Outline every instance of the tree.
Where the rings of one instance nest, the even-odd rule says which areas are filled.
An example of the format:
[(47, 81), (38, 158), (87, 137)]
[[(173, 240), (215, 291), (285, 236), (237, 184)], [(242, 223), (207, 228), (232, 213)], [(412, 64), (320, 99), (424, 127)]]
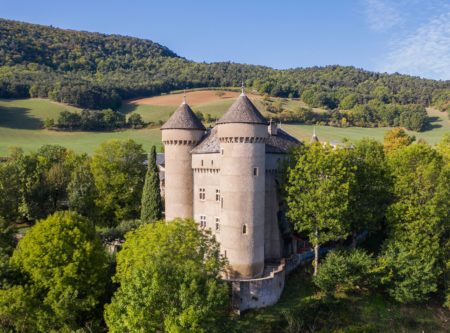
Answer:
[(20, 208), (25, 180), (25, 175), (23, 171), (23, 152), (19, 150), (10, 154), (8, 161), (0, 163), (0, 216), (2, 216), (9, 221), (14, 222), (21, 218)]
[(142, 127), (144, 126), (144, 122), (141, 115), (138, 113), (132, 113), (128, 119), (128, 123), (131, 127), (135, 128)]
[(372, 271), (374, 262), (372, 257), (362, 250), (353, 250), (349, 251), (333, 251), (329, 253), (321, 264), (321, 268), (317, 275), (314, 279), (314, 283), (323, 291), (328, 293), (354, 291), (366, 287), (370, 286), (372, 278)]
[(444, 135), (441, 140), (437, 145), (436, 147), (439, 152), (443, 157), (446, 162), (450, 165), (450, 133), (448, 133)]
[(21, 174), (23, 178), (23, 192), (20, 209), (22, 214), (31, 220), (46, 217), (65, 205), (67, 200), (67, 188), (75, 159), (75, 154), (64, 147), (56, 145), (43, 145), (37, 152), (25, 156), (20, 160), (21, 168)]
[(384, 153), (383, 146), (374, 140), (364, 139), (355, 144), (354, 148), (348, 152), (352, 155), (352, 163), (356, 166), (355, 175), (355, 180), (352, 184), (350, 194), (350, 201), (349, 216), (353, 241), (353, 247), (356, 247), (356, 236), (363, 231), (373, 232), (381, 229), (381, 223), (385, 217), (386, 210), (390, 199), (391, 184), (390, 173)]
[(110, 304), (106, 305), (105, 320), (110, 332), (211, 332), (220, 331), (221, 325), (220, 320), (226, 312), (228, 300), (228, 289), (225, 282), (220, 279), (225, 263), (220, 254), (219, 245), (211, 234), (199, 229), (194, 221), (177, 219), (169, 222), (162, 221), (143, 225), (138, 229), (127, 234), (123, 248), (117, 257), (117, 271), (114, 280), (121, 285), (114, 295)]
[(17, 278), (16, 272), (10, 264), (10, 258), (13, 252), (15, 246), (14, 229), (13, 225), (7, 222), (0, 216), (0, 290), (10, 287)]
[(388, 154), (399, 148), (407, 146), (411, 144), (411, 143), (415, 141), (415, 138), (408, 135), (403, 129), (399, 128), (393, 128), (386, 133), (384, 139), (384, 149), (386, 154)]
[(286, 187), (288, 210), (287, 214), (297, 231), (307, 233), (309, 240), (314, 247), (315, 258), (314, 263), (314, 275), (317, 275), (319, 259), (320, 246), (329, 241), (342, 239), (346, 237), (349, 231), (348, 214), (350, 189), (354, 180), (354, 167), (350, 165), (349, 152), (345, 149), (334, 149), (328, 145), (322, 146), (319, 142), (309, 146), (299, 148), (294, 154), (295, 165), (288, 170), (288, 181)]
[(131, 219), (139, 217), (142, 191), (144, 182), (145, 168), (144, 162), (145, 156), (141, 145), (136, 143), (132, 140), (123, 141), (114, 140), (103, 143), (98, 148), (92, 158), (91, 168), (98, 196), (95, 202), (99, 210), (99, 214), (103, 223), (112, 226), (116, 225), (121, 221), (125, 219)]
[(389, 157), (389, 165), (394, 178), (393, 203), (388, 207), (387, 216), (388, 236), (385, 246), (385, 250), (379, 261), (381, 269), (384, 273), (382, 283), (386, 285), (390, 295), (400, 302), (416, 302), (428, 299), (430, 293), (438, 291), (438, 285), (444, 269), (442, 262), (446, 253), (448, 222), (450, 215), (450, 169), (446, 168), (441, 156), (436, 151), (426, 144), (416, 144), (394, 151)]
[(148, 156), (148, 166), (144, 186), (142, 197), (141, 210), (141, 221), (146, 223), (151, 222), (158, 220), (162, 218), (162, 203), (160, 191), (160, 187), (159, 172), (158, 167), (156, 163), (156, 150), (155, 146), (152, 146), (151, 152)]
[(67, 188), (69, 204), (70, 209), (77, 212), (81, 215), (92, 218), (96, 216), (96, 208), (95, 201), (97, 197), (97, 192), (95, 187), (94, 178), (90, 167), (91, 160), (85, 155), (79, 158), (73, 171), (72, 172), (70, 181)]
[(17, 317), (16, 312), (19, 304), (28, 304), (23, 311), (32, 313), (35, 318), (32, 331), (47, 332), (53, 330), (75, 330), (84, 326), (85, 322), (92, 318), (99, 306), (100, 298), (104, 295), (107, 277), (107, 257), (93, 226), (89, 221), (73, 212), (58, 212), (35, 224), (19, 243), (12, 256), (11, 263), (16, 268), (26, 277), (26, 283), (1, 291), (0, 299), (4, 300), (16, 298), (11, 304), (0, 302), (1, 321), (10, 322), (18, 331), (25, 318)]

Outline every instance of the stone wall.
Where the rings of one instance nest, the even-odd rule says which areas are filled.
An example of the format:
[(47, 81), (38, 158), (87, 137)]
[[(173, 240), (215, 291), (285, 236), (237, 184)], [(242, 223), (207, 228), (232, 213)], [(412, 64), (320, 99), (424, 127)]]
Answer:
[(262, 278), (247, 280), (237, 280), (231, 281), (232, 293), (232, 304), (233, 310), (239, 314), (244, 310), (260, 308), (276, 304), (280, 297), (284, 288), (285, 280), (285, 264), (283, 259), (280, 265), (276, 266), (272, 272), (270, 272), (268, 276)]

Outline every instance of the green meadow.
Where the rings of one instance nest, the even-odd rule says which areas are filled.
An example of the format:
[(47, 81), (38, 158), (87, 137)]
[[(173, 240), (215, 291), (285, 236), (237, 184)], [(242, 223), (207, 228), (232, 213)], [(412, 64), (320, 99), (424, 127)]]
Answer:
[[(45, 144), (57, 144), (62, 145), (79, 153), (92, 153), (102, 142), (113, 139), (132, 139), (141, 144), (147, 150), (153, 145), (161, 146), (160, 132), (158, 128), (149, 128), (137, 130), (126, 130), (110, 132), (59, 132), (42, 129), (42, 123), (47, 118), (57, 119), (59, 113), (65, 110), (72, 111), (80, 110), (77, 108), (43, 99), (0, 99), (0, 156), (7, 156), (9, 147), (20, 147), (25, 151), (33, 151)], [(341, 141), (345, 140), (354, 141), (367, 137), (382, 141), (385, 133), (390, 128), (360, 128), (356, 127), (340, 128), (325, 126), (316, 126), (316, 133), (321, 141)], [(139, 113), (146, 122), (152, 122), (157, 124), (159, 120), (166, 121), (177, 107), (166, 105), (137, 105), (124, 103), (120, 111), (126, 114)], [(430, 109), (429, 114), (432, 119), (430, 129), (421, 133), (409, 132), (418, 139), (423, 139), (431, 144), (437, 143), (445, 133), (450, 133), (450, 121), (446, 114)], [(200, 104), (193, 106), (193, 110), (208, 114), (216, 118), (221, 116), (233, 102), (232, 98)], [(302, 140), (309, 140), (313, 131), (313, 125), (281, 124), (282, 128), (291, 134)], [(303, 104), (301, 101), (291, 100), (285, 100), (283, 104), (290, 108)], [(259, 109), (263, 109), (260, 101), (256, 99), (255, 103)]]

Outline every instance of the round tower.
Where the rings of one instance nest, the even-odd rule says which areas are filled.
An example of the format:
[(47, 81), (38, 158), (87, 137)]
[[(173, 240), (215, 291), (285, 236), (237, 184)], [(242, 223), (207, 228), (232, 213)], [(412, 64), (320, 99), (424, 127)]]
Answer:
[(220, 192), (221, 196), (220, 225), (220, 231), (217, 235), (223, 254), (227, 257), (231, 267), (230, 277), (241, 278), (254, 278), (262, 275), (264, 267), (264, 227), (265, 205), (265, 146), (268, 136), (267, 121), (259, 112), (246, 95), (242, 93), (236, 101), (217, 123), (217, 133), (220, 144)]
[(191, 156), (190, 152), (199, 142), (202, 138), (205, 132), (205, 128), (186, 102), (185, 97), (183, 102), (164, 125), (161, 127), (162, 135), (162, 140), (165, 150), (165, 216), (166, 220), (171, 220), (177, 217), (186, 218), (193, 218), (193, 173), (191, 163)]

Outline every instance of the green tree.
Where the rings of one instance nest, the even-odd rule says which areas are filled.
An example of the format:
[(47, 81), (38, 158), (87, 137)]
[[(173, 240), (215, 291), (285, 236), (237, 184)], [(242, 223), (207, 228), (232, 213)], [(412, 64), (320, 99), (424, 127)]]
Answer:
[(365, 252), (358, 249), (359, 250), (343, 251), (332, 251), (326, 256), (321, 265), (321, 268), (317, 275), (314, 279), (314, 283), (323, 291), (328, 293), (354, 291), (369, 287), (372, 283), (373, 273), (372, 273), (374, 262), (373, 258)]
[(75, 159), (75, 154), (64, 147), (56, 145), (44, 145), (35, 153), (27, 155), (20, 159), (22, 181), (24, 185), (22, 191), (22, 197), (20, 209), (21, 213), (29, 219), (33, 220), (46, 217), (65, 205), (67, 200), (67, 187), (69, 182)]
[(145, 167), (144, 163), (145, 157), (144, 152), (141, 145), (136, 143), (132, 140), (123, 141), (113, 140), (104, 143), (98, 148), (92, 158), (91, 168), (98, 196), (95, 202), (98, 208), (102, 222), (110, 226), (115, 226), (121, 221), (127, 219), (133, 219), (138, 217), (140, 212), (140, 205), (145, 173)]
[(92, 218), (96, 217), (96, 208), (95, 201), (97, 197), (97, 192), (95, 187), (94, 178), (90, 167), (91, 160), (86, 155), (82, 155), (78, 160), (71, 175), (71, 179), (68, 185), (67, 192), (68, 192), (69, 208), (74, 211), (75, 211), (84, 216)]
[(349, 216), (353, 241), (353, 247), (356, 247), (356, 236), (363, 231), (373, 232), (379, 230), (382, 222), (385, 217), (386, 210), (390, 200), (391, 182), (390, 172), (385, 157), (382, 145), (375, 140), (367, 139), (363, 139), (355, 144), (354, 148), (348, 152), (352, 155), (352, 163), (356, 166), (355, 175), (355, 180), (352, 184), (350, 194), (350, 201)]
[(5, 289), (11, 286), (14, 281), (17, 277), (16, 271), (14, 269), (10, 264), (10, 258), (13, 252), (15, 246), (14, 231), (15, 231), (14, 226), (10, 223), (6, 222), (1, 216), (0, 218), (0, 290)]
[(211, 234), (199, 229), (196, 223), (190, 220), (177, 219), (169, 222), (162, 221), (143, 225), (138, 229), (127, 234), (123, 248), (117, 257), (117, 272), (114, 280), (121, 285), (114, 295), (111, 304), (106, 305), (105, 320), (110, 332), (209, 332), (220, 331), (220, 320), (226, 312), (228, 300), (228, 289), (225, 283), (220, 279), (225, 263), (219, 252), (219, 245)]
[(141, 115), (138, 113), (132, 113), (128, 119), (128, 123), (130, 126), (134, 128), (143, 127), (145, 123), (144, 122)]
[(387, 214), (388, 236), (386, 241), (384, 254), (380, 258), (380, 267), (384, 274), (381, 282), (386, 285), (390, 295), (400, 302), (416, 302), (428, 299), (430, 293), (438, 291), (439, 282), (444, 270), (443, 263), (446, 253), (446, 228), (448, 231), (448, 220), (450, 216), (450, 173), (438, 152), (425, 144), (416, 144), (394, 151), (389, 158), (389, 163), (394, 179), (393, 203), (389, 206)]
[(2, 321), (8, 322), (20, 332), (21, 326), (26, 318), (17, 317), (16, 312), (20, 304), (26, 304), (26, 308), (20, 310), (26, 313), (31, 312), (35, 318), (31, 331), (48, 332), (52, 330), (75, 330), (84, 326), (86, 322), (93, 318), (99, 307), (100, 298), (104, 295), (107, 278), (107, 257), (93, 226), (88, 220), (72, 212), (58, 212), (35, 224), (19, 243), (12, 256), (11, 263), (16, 268), (26, 277), (26, 284), (18, 285), (0, 292), (0, 300), (11, 300), (15, 297), (20, 297), (10, 304), (0, 301), (0, 310)]
[(442, 138), (440, 142), (438, 143), (436, 147), (439, 152), (443, 157), (446, 162), (446, 163), (450, 165), (450, 133), (446, 133)]
[(146, 223), (151, 222), (158, 220), (162, 218), (162, 203), (160, 191), (160, 187), (159, 172), (158, 167), (156, 163), (156, 150), (155, 146), (152, 146), (151, 152), (148, 156), (148, 166), (144, 186), (142, 197), (141, 210), (141, 221)]
[(348, 235), (349, 229), (348, 217), (350, 189), (354, 180), (354, 167), (349, 164), (350, 159), (347, 149), (334, 149), (328, 145), (323, 146), (319, 143), (299, 148), (294, 154), (295, 165), (288, 170), (288, 181), (286, 187), (288, 210), (287, 214), (297, 231), (307, 233), (309, 239), (314, 248), (315, 255), (314, 264), (314, 276), (318, 270), (320, 246), (329, 241), (343, 239)]
[(9, 221), (14, 222), (20, 219), (21, 215), (20, 208), (22, 200), (23, 189), (25, 184), (25, 175), (23, 167), (23, 153), (20, 149), (10, 154), (8, 161), (0, 163), (0, 216), (2, 216)]
[(393, 128), (386, 133), (384, 139), (384, 149), (386, 154), (388, 154), (396, 150), (397, 149), (410, 145), (411, 143), (415, 141), (415, 138), (408, 135), (403, 129), (399, 128)]

